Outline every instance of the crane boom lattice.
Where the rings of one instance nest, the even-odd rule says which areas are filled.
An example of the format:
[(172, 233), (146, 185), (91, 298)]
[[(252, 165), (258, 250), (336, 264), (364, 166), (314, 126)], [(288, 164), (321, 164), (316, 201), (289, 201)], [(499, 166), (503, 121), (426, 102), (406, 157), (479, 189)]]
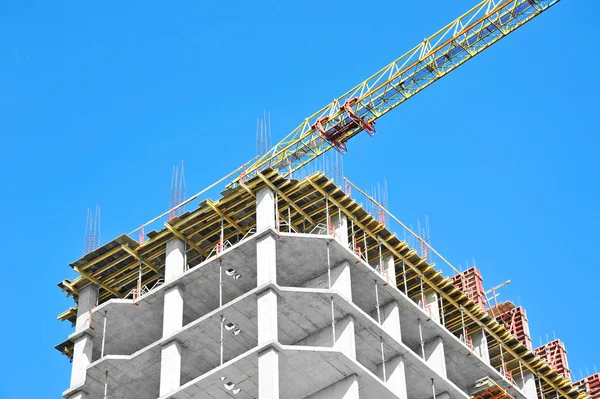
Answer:
[(479, 4), (391, 63), (308, 118), (260, 158), (251, 164), (243, 173), (248, 179), (266, 167), (270, 167), (287, 176), (334, 147), (345, 154), (347, 141), (363, 130), (373, 135), (376, 120), (504, 37), (560, 1), (556, 0), (483, 0)]

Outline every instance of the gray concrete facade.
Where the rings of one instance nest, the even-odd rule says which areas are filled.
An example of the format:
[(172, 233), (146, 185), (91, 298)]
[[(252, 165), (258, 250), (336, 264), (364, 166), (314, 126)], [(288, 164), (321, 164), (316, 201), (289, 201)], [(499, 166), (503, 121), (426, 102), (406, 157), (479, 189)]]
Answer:
[[(105, 390), (109, 399), (226, 398), (330, 398), (337, 399), (374, 398), (428, 399), (435, 398), (467, 399), (476, 380), (487, 376), (517, 399), (530, 399), (528, 380), (521, 391), (490, 365), (485, 334), (474, 339), (477, 355), (443, 326), (437, 293), (426, 292), (423, 298), (409, 298), (395, 286), (396, 266), (392, 257), (383, 257), (376, 268), (366, 263), (352, 251), (348, 237), (348, 220), (337, 212), (329, 217), (333, 230), (321, 235), (277, 231), (275, 203), (276, 194), (267, 188), (256, 192), (256, 233), (186, 271), (185, 242), (174, 238), (166, 244), (165, 282), (138, 299), (135, 307), (130, 299), (114, 299), (95, 307), (94, 288), (81, 293), (76, 331), (71, 337), (75, 342), (71, 388), (64, 393), (65, 398), (104, 399)], [(107, 327), (105, 332), (101, 315), (107, 315)]]

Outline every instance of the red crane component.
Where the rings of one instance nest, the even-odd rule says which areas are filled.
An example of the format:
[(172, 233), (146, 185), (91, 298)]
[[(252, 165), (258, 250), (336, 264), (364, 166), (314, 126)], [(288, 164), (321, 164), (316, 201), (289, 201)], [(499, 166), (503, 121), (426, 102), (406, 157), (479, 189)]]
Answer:
[(323, 124), (328, 122), (330, 118), (328, 116), (324, 116), (319, 118), (315, 122), (314, 127), (319, 133), (322, 138), (326, 141), (333, 145), (341, 154), (345, 154), (347, 152), (347, 148), (344, 142), (339, 140), (343, 137), (343, 133), (346, 131), (338, 130), (334, 127), (326, 131)]
[(332, 145), (342, 154), (347, 153), (347, 148), (345, 142), (352, 136), (359, 132), (357, 131), (350, 135), (350, 137), (345, 137), (346, 133), (350, 132), (358, 127), (360, 130), (364, 130), (371, 136), (375, 135), (374, 121), (368, 121), (356, 114), (352, 107), (358, 102), (358, 98), (354, 97), (344, 101), (343, 108), (347, 115), (347, 118), (345, 118), (338, 124), (326, 129), (324, 125), (330, 121), (330, 116), (325, 116), (319, 117), (315, 122), (313, 127), (319, 134), (322, 139), (328, 142)]
[(354, 98), (347, 99), (344, 103), (343, 107), (346, 112), (348, 116), (356, 125), (361, 127), (364, 130), (371, 136), (375, 135), (375, 131), (374, 124), (375, 126), (375, 121), (370, 122), (358, 116), (354, 111), (352, 107), (357, 104), (359, 99), (356, 97), (352, 97)]

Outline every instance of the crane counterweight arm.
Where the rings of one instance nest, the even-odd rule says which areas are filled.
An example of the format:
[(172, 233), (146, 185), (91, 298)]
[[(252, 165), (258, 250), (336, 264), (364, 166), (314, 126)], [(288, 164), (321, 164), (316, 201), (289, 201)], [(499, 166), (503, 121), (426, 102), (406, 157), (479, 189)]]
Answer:
[[(284, 175), (288, 175), (301, 168), (334, 147), (345, 154), (348, 140), (364, 130), (373, 135), (376, 120), (512, 32), (561, 0), (483, 0), (479, 4), (361, 83), (311, 116), (244, 171), (244, 178), (255, 176), (259, 171), (267, 167), (278, 170)], [(235, 185), (239, 178), (230, 183)]]

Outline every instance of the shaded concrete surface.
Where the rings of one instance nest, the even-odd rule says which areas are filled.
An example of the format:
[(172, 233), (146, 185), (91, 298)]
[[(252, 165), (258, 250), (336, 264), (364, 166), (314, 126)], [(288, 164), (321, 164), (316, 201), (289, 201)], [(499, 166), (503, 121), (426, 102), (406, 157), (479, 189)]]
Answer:
[[(278, 352), (279, 392), (281, 398), (304, 398), (355, 374), (361, 398), (402, 398), (401, 380), (406, 378), (407, 399), (426, 399), (432, 397), (431, 378), (435, 381), (436, 396), (448, 393), (452, 399), (465, 398), (476, 380), (487, 375), (517, 399), (527, 399), (497, 371), (487, 364), (413, 301), (386, 280), (385, 276), (361, 260), (349, 249), (330, 236), (276, 232), (268, 228), (223, 251), (221, 266), (216, 258), (211, 258), (141, 297), (136, 307), (131, 300), (114, 299), (94, 309), (92, 328), (84, 331), (93, 339), (93, 363), (88, 366), (85, 382), (66, 391), (66, 398), (83, 388), (89, 399), (103, 398), (107, 370), (109, 398), (155, 398), (159, 396), (161, 349), (172, 341), (177, 342), (181, 349), (181, 386), (161, 398), (230, 398), (234, 389), (240, 389), (235, 398), (258, 398), (258, 353), (272, 347)], [(276, 294), (277, 340), (258, 345), (258, 295), (269, 288)], [(183, 327), (162, 338), (162, 316), (165, 292), (176, 285), (181, 290), (183, 301)], [(276, 281), (257, 286), (257, 242), (263, 237), (275, 235)], [(448, 376), (427, 365), (420, 352), (419, 323), (425, 343), (439, 337)], [(339, 323), (350, 318), (353, 324), (355, 357), (334, 346), (332, 321)], [(382, 367), (387, 363), (386, 377), (393, 377), (400, 358), (404, 367), (393, 384), (382, 381)], [(220, 364), (221, 318), (235, 327), (224, 331), (223, 357), (225, 364)], [(342, 282), (340, 287), (329, 288), (327, 253), (328, 244), (332, 283)], [(105, 315), (107, 322), (104, 358), (100, 359)], [(219, 309), (219, 279), (222, 272), (223, 306)], [(375, 285), (379, 299), (382, 326), (378, 323)], [(235, 280), (224, 272), (233, 268), (241, 277)]]

